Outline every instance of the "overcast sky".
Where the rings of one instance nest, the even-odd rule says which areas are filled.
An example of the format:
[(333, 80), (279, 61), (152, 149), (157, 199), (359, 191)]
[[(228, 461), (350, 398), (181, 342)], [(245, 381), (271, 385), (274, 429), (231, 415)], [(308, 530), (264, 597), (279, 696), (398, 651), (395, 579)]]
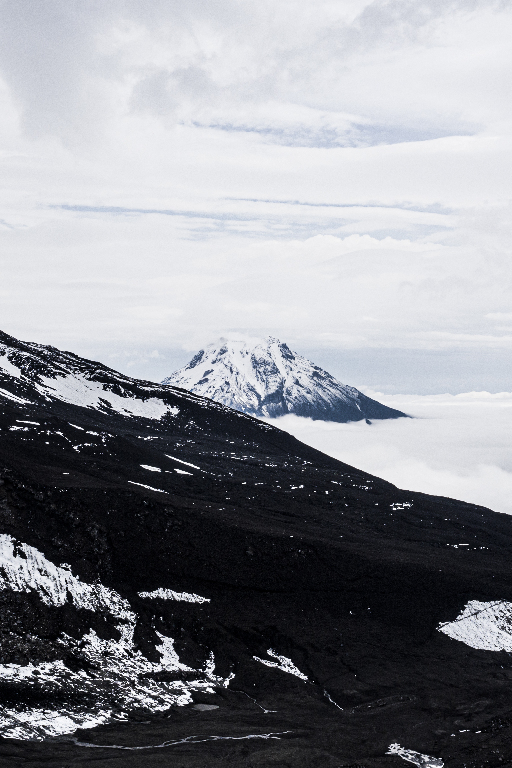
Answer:
[(512, 352), (511, 255), (512, 139), (512, 3), (472, 0), (259, 0), (0, 0), (0, 260), (0, 328), (16, 336), (71, 349), (138, 376), (161, 378), (186, 361), (199, 347), (230, 331), (276, 335), (350, 384), (371, 386), (386, 392), (463, 392), (473, 389), (508, 390)]

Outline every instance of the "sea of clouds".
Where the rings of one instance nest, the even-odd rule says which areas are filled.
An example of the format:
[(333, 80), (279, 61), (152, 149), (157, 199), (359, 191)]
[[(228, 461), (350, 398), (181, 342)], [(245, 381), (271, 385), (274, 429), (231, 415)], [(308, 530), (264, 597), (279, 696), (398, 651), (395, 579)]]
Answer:
[(454, 498), (482, 505), (502, 513), (512, 514), (512, 455), (510, 449), (510, 436), (512, 429), (512, 392), (497, 393), (475, 392), (453, 395), (387, 395), (366, 390), (366, 394), (388, 405), (403, 411), (415, 418), (375, 421), (369, 426), (364, 421), (344, 424), (311, 420), (290, 415), (271, 421), (303, 442), (334, 457), (389, 481), (401, 488)]

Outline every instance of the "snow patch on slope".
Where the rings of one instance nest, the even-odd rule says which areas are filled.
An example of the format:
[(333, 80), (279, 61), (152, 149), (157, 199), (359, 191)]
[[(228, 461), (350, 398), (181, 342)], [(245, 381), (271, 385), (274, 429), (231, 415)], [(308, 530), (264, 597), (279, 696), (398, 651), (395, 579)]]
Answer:
[(401, 758), (414, 764), (420, 768), (443, 768), (444, 764), (443, 760), (423, 754), (415, 751), (402, 748), (398, 743), (394, 743), (389, 746), (387, 754), (395, 754), (401, 757)]
[(166, 455), (168, 459), (169, 458), (180, 463), (193, 468), (200, 470), (200, 467), (191, 463), (175, 457), (168, 454), (163, 454)]
[[(65, 703), (56, 710), (48, 706), (20, 707), (13, 706), (3, 709), (0, 715), (0, 735), (7, 738), (38, 739), (74, 732), (78, 728), (89, 728), (119, 717), (133, 708), (145, 708), (151, 711), (165, 710), (173, 705), (182, 705), (192, 702), (191, 692), (199, 690), (213, 693), (214, 687), (227, 686), (231, 678), (222, 678), (215, 674), (215, 661), (212, 653), (202, 669), (196, 670), (180, 662), (173, 639), (156, 631), (160, 643), (155, 647), (160, 656), (160, 662), (150, 662), (133, 643), (137, 618), (128, 601), (100, 583), (88, 584), (75, 577), (68, 566), (57, 566), (36, 549), (26, 544), (18, 544), (9, 535), (0, 535), (0, 589), (18, 592), (36, 592), (46, 605), (61, 606), (70, 600), (76, 608), (107, 612), (114, 618), (120, 639), (101, 639), (92, 628), (79, 641), (63, 634), (58, 642), (69, 651), (74, 652), (89, 665), (87, 669), (72, 670), (61, 660), (36, 664), (0, 664), (0, 681), (14, 686), (42, 691), (46, 699), (65, 697)], [(175, 673), (174, 679), (164, 682), (154, 678), (160, 672)]]
[(10, 392), (9, 392), (2, 388), (0, 388), (0, 396), (4, 397), (13, 401), (19, 404), (30, 404), (29, 400), (22, 398)]
[(167, 494), (168, 492), (151, 486), (133, 481), (128, 481), (128, 483), (145, 488), (146, 489), (154, 491), (161, 493), (165, 493)]
[(17, 378), (21, 378), (21, 370), (15, 365), (10, 361), (6, 354), (4, 348), (4, 353), (0, 357), (0, 372), (4, 372), (13, 377)]
[(26, 592), (35, 591), (46, 605), (61, 606), (68, 602), (68, 594), (76, 608), (97, 611), (105, 610), (113, 616), (126, 621), (133, 621), (135, 616), (131, 610), (129, 603), (114, 591), (107, 588), (100, 583), (90, 584), (83, 582), (72, 574), (69, 566), (56, 566), (35, 548), (25, 544), (18, 544), (10, 535), (0, 534), (0, 590), (8, 589), (18, 592)]
[(460, 641), (473, 648), (481, 650), (502, 651), (512, 651), (512, 604), (503, 600), (494, 602), (482, 602), (474, 600), (468, 602), (461, 613), (454, 621), (441, 624), (437, 629), (455, 640)]
[(195, 603), (199, 603), (210, 602), (210, 599), (192, 593), (178, 592), (172, 590), (160, 588), (151, 592), (139, 592), (138, 594), (141, 598), (148, 599), (156, 599), (171, 600)]
[(69, 376), (59, 376), (55, 378), (41, 377), (41, 383), (36, 383), (35, 387), (43, 396), (55, 398), (74, 405), (104, 410), (113, 410), (122, 415), (127, 415), (153, 419), (161, 419), (165, 414), (177, 415), (181, 409), (165, 404), (161, 399), (153, 397), (143, 400), (132, 395), (121, 396), (103, 387), (101, 383), (89, 380), (82, 373)]
[(252, 658), (269, 667), (275, 668), (298, 677), (307, 683), (308, 677), (297, 668), (290, 659), (284, 656), (280, 655), (273, 649), (268, 649), (267, 654), (271, 657), (277, 659), (277, 662), (270, 661), (256, 656)]

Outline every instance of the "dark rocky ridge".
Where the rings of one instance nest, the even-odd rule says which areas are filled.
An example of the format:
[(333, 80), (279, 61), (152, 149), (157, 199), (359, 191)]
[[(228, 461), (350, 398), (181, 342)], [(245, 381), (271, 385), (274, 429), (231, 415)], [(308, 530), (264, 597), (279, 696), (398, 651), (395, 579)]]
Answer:
[[(0, 395), (0, 532), (36, 549), (57, 566), (70, 565), (72, 574), (85, 583), (99, 582), (128, 600), (137, 617), (133, 642), (148, 661), (156, 665), (161, 654), (157, 633), (173, 638), (181, 661), (194, 670), (202, 669), (213, 650), (217, 676), (234, 678), (211, 693), (194, 689), (193, 702), (217, 705), (219, 709), (200, 711), (193, 704), (156, 711), (141, 706), (123, 707), (80, 646), (60, 642), (63, 632), (78, 642), (91, 628), (106, 641), (119, 638), (119, 625), (108, 610), (85, 610), (68, 597), (61, 606), (48, 606), (37, 591), (0, 590), (0, 693), (5, 711), (93, 709), (95, 689), (127, 718), (51, 741), (0, 740), (0, 766), (81, 766), (91, 762), (127, 766), (328, 766), (404, 766), (401, 757), (385, 754), (392, 743), (441, 759), (451, 768), (512, 764), (511, 662), (508, 653), (476, 650), (437, 631), (440, 622), (453, 621), (468, 601), (512, 600), (512, 519), (470, 504), (404, 491), (314, 451), (279, 430), (186, 392), (127, 379), (102, 366), (1, 337), (11, 360), (33, 355), (32, 369), (46, 380), (73, 363), (87, 379), (117, 390), (123, 398), (158, 396), (180, 412), (156, 420), (124, 415), (107, 406), (81, 407), (40, 393), (29, 369), (22, 377), (2, 376), (0, 389), (31, 402), (16, 402)], [(39, 665), (59, 660), (95, 685), (52, 685), (32, 675), (26, 683), (5, 681), (1, 665)], [(137, 593), (161, 588), (207, 596), (211, 602), (197, 603), (142, 599)], [(255, 656), (271, 661), (269, 648), (292, 661), (309, 682), (254, 660)], [(145, 672), (157, 681), (191, 677), (191, 672)], [(155, 747), (144, 750), (109, 749), (113, 747)]]

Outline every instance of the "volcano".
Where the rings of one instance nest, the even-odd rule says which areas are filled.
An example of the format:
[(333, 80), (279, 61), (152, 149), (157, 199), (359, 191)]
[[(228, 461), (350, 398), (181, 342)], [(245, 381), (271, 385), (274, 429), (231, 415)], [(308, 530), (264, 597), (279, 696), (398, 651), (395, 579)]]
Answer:
[(180, 387), (218, 402), (236, 410), (258, 417), (274, 418), (291, 413), (316, 420), (340, 422), (406, 417), (404, 413), (386, 406), (366, 396), (353, 387), (342, 384), (331, 375), (304, 357), (290, 350), (286, 344), (272, 337), (263, 340), (245, 339), (223, 339), (198, 352), (188, 364), (165, 379), (161, 383)]
[(183, 389), (133, 379), (79, 356), (0, 334), (0, 766), (85, 766), (94, 761), (120, 766), (241, 767), (393, 768), (407, 761), (423, 768), (502, 766), (512, 764), (512, 705), (510, 699), (512, 635), (512, 519), (475, 505), (403, 490), (312, 449), (271, 425)]

